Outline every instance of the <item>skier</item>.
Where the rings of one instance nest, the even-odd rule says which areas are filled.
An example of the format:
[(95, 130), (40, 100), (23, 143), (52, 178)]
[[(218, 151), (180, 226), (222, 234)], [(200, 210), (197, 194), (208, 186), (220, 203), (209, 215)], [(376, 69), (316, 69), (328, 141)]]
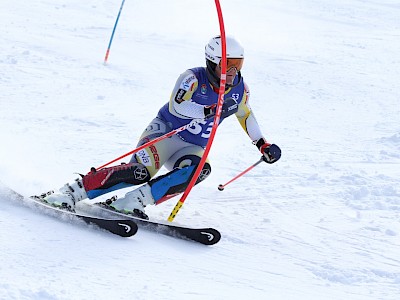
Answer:
[[(102, 204), (116, 211), (148, 219), (144, 209), (147, 205), (158, 204), (174, 196), (184, 192), (191, 179), (202, 156), (210, 134), (218, 100), (218, 95), (221, 71), (220, 65), (222, 53), (220, 36), (214, 36), (205, 46), (206, 67), (199, 67), (186, 70), (177, 80), (171, 96), (169, 102), (162, 106), (157, 115), (146, 128), (140, 138), (138, 146), (189, 123), (195, 118), (204, 120), (171, 137), (162, 140), (134, 154), (129, 163), (96, 170), (94, 168), (86, 175), (70, 184), (66, 184), (56, 192), (44, 194), (41, 199), (54, 206), (74, 211), (75, 203), (86, 198), (93, 199), (104, 194), (123, 188), (141, 185), (120, 198), (114, 196)], [(281, 153), (277, 145), (268, 143), (262, 134), (253, 112), (249, 105), (249, 90), (241, 75), (244, 58), (244, 49), (238, 40), (233, 37), (227, 36), (226, 41), (227, 62), (225, 100), (222, 107), (221, 120), (235, 113), (242, 127), (252, 141), (263, 155), (264, 161), (271, 164), (279, 160)], [(202, 181), (211, 173), (211, 166), (207, 160), (195, 184)], [(163, 165), (170, 171), (166, 174), (154, 177)]]

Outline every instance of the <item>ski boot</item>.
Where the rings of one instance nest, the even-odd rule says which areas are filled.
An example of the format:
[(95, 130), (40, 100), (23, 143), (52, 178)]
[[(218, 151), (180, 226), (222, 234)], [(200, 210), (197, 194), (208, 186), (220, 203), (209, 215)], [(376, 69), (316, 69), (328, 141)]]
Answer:
[(116, 195), (111, 198), (106, 200), (105, 203), (100, 203), (104, 206), (111, 209), (121, 213), (132, 215), (139, 218), (148, 220), (149, 218), (143, 209), (148, 205), (152, 205), (156, 203), (151, 192), (151, 188), (149, 184), (146, 184), (134, 190), (129, 192), (123, 197), (118, 199)]
[(55, 207), (71, 211), (75, 211), (75, 206), (76, 202), (86, 199), (87, 195), (81, 179), (76, 179), (73, 183), (69, 184), (67, 183), (56, 192), (52, 191), (43, 194), (39, 196), (34, 196), (32, 197), (37, 198), (46, 203)]

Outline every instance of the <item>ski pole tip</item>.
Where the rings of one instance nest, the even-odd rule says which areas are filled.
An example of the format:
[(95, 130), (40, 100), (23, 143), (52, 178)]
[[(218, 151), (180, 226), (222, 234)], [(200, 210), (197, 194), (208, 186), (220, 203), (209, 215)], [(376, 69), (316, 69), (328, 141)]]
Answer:
[(219, 192), (220, 191), (223, 191), (224, 189), (224, 187), (221, 183), (218, 187)]

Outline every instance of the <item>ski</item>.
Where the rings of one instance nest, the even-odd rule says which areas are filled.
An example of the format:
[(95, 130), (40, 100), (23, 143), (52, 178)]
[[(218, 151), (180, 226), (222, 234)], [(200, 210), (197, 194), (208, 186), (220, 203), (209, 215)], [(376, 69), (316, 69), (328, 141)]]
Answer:
[(129, 237), (135, 235), (138, 230), (137, 224), (132, 220), (127, 220), (126, 218), (120, 219), (111, 219), (103, 218), (95, 216), (90, 216), (58, 208), (50, 205), (40, 200), (40, 198), (32, 197), (27, 198), (20, 194), (10, 189), (10, 194), (16, 199), (22, 201), (30, 207), (33, 205), (36, 209), (34, 210), (43, 212), (49, 215), (62, 217), (63, 219), (68, 218), (66, 219), (70, 221), (81, 220), (90, 225), (94, 225), (100, 228), (122, 237)]
[(133, 216), (117, 212), (113, 210), (106, 207), (100, 203), (96, 203), (92, 205), (87, 204), (85, 205), (90, 212), (96, 215), (111, 217), (111, 216), (120, 217), (126, 218), (133, 221), (137, 224), (139, 228), (168, 236), (192, 241), (206, 245), (212, 245), (217, 243), (221, 239), (221, 235), (219, 231), (213, 228), (193, 228), (162, 223), (160, 222), (138, 218)]

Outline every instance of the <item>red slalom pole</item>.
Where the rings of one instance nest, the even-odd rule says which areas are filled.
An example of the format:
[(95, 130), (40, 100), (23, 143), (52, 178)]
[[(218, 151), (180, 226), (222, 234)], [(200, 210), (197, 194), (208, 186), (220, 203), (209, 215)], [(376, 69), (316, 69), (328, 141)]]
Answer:
[(172, 222), (181, 208), (188, 195), (195, 184), (202, 170), (205, 163), (218, 127), (221, 115), (222, 110), (222, 106), (224, 102), (224, 97), (226, 81), (226, 70), (227, 66), (226, 51), (226, 40), (224, 24), (221, 7), (219, 1), (220, 0), (215, 0), (216, 7), (219, 21), (221, 41), (222, 45), (221, 70), (219, 93), (215, 116), (214, 121), (206, 147), (204, 153), (188, 186), (180, 199), (177, 203), (169, 216), (168, 221)]
[(223, 191), (225, 187), (226, 186), (237, 179), (245, 174), (251, 170), (259, 164), (264, 161), (263, 158), (262, 156), (259, 160), (255, 163), (237, 175), (226, 183), (225, 184), (221, 184), (218, 186), (218, 190), (221, 191)]

